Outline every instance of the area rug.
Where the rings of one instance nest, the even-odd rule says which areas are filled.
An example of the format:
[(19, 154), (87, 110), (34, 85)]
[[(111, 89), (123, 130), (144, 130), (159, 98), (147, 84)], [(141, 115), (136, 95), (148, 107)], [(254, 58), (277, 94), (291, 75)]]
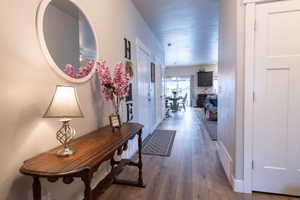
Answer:
[(150, 155), (161, 156), (167, 157), (171, 155), (173, 144), (175, 138), (176, 132), (175, 130), (155, 130), (153, 134), (145, 139), (145, 141), (143, 145), (143, 148), (142, 153), (146, 155)]

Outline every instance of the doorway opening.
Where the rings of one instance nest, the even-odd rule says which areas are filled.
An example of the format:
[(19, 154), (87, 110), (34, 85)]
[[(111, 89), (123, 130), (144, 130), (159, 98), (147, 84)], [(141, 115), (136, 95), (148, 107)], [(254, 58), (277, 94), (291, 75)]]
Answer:
[(177, 96), (183, 97), (186, 95), (187, 95), (186, 104), (186, 106), (191, 106), (191, 78), (189, 77), (167, 77), (166, 80), (166, 85), (165, 87), (166, 91), (166, 95), (167, 97), (171, 97), (172, 96), (174, 91), (178, 92), (177, 93)]

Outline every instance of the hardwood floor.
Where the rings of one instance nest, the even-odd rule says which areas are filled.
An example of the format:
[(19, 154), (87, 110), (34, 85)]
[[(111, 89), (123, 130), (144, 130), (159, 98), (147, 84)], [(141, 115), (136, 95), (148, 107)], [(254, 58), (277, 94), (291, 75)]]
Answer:
[[(146, 185), (146, 189), (116, 185), (111, 186), (98, 200), (295, 200), (300, 198), (296, 198), (281, 196), (256, 193), (252, 195), (234, 193), (226, 178), (216, 153), (216, 147), (215, 142), (211, 141), (200, 122), (200, 114), (198, 110), (194, 109), (188, 109), (186, 113), (178, 113), (162, 123), (159, 128), (177, 130), (176, 136), (171, 156), (166, 158), (155, 156), (151, 156), (143, 155), (144, 167), (144, 180)], [(137, 171), (133, 168), (128, 168), (120, 176), (131, 178), (133, 173), (137, 175)]]

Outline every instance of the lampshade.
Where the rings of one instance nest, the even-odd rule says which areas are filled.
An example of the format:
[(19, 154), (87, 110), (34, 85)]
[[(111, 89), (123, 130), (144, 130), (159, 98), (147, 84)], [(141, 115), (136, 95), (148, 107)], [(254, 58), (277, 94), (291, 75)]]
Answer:
[(80, 108), (78, 101), (77, 93), (75, 88), (68, 86), (64, 86), (58, 85), (57, 87), (56, 85), (56, 90), (54, 95), (46, 112), (43, 117), (46, 118), (78, 118), (83, 117), (83, 114)]

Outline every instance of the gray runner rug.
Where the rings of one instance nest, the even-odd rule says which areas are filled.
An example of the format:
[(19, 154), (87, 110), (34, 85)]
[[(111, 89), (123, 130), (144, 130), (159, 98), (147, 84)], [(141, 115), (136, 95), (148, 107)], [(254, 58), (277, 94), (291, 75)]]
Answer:
[(171, 151), (173, 146), (174, 138), (175, 140), (176, 131), (174, 130), (155, 130), (153, 134), (151, 136), (147, 137), (143, 145), (143, 148), (142, 153), (148, 155), (164, 156), (167, 157), (171, 155)]

